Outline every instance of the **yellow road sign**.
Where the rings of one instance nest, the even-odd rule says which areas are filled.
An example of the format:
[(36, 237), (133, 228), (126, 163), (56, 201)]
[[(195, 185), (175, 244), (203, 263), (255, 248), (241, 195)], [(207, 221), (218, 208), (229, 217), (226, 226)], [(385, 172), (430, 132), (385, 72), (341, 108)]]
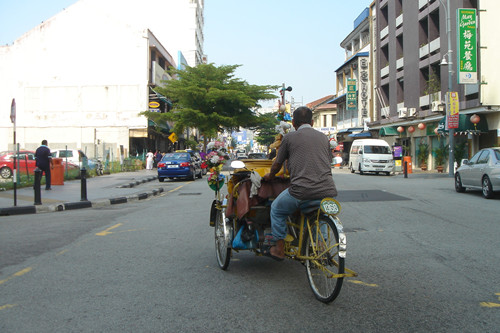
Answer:
[(177, 135), (173, 132), (168, 138), (172, 143), (175, 143), (178, 139)]

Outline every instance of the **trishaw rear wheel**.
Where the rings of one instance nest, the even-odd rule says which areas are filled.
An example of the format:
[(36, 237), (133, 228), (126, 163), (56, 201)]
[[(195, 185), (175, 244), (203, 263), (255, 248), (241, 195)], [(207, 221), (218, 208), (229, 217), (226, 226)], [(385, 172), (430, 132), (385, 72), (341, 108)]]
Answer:
[(232, 227), (230, 223), (226, 223), (222, 210), (218, 209), (216, 213), (215, 224), (215, 244), (216, 256), (218, 264), (221, 269), (226, 270), (229, 264), (231, 255), (231, 249), (230, 245), (232, 241)]
[(337, 229), (332, 221), (327, 216), (321, 216), (318, 221), (310, 224), (310, 229), (306, 231), (305, 254), (308, 259), (305, 261), (305, 265), (309, 283), (312, 290), (316, 298), (325, 303), (331, 302), (339, 295), (344, 278), (340, 275), (344, 273), (344, 258), (339, 257), (339, 238)]

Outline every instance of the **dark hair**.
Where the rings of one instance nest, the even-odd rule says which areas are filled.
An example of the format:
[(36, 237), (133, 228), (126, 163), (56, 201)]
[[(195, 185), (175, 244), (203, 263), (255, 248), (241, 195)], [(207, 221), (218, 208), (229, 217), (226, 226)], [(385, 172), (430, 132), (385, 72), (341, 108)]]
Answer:
[(43, 145), (47, 145), (47, 140), (42, 140), (41, 144)]
[(308, 107), (302, 106), (298, 108), (293, 112), (293, 118), (295, 126), (299, 127), (300, 126), (304, 124), (311, 124), (312, 122), (312, 112)]

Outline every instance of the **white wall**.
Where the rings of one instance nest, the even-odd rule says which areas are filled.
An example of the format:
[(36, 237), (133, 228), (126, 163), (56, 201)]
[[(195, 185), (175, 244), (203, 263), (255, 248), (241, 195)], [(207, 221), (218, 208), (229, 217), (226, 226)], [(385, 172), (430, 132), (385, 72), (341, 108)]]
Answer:
[[(58, 148), (69, 143), (71, 149), (94, 145), (94, 139), (128, 149), (129, 139), (129, 128), (147, 128), (147, 119), (137, 114), (147, 109), (149, 93), (148, 83), (149, 50), (148, 27), (171, 55), (182, 49), (189, 65), (195, 66), (196, 45), (195, 40), (197, 6), (189, 0), (145, 0), (141, 1), (123, 0), (81, 0), (70, 7), (21, 36), (12, 46), (0, 47), (0, 131), (0, 150), (12, 149), (13, 137), (13, 127), (9, 120), (11, 99), (16, 97), (17, 109), (17, 142), (24, 148), (30, 149), (39, 145), (42, 139), (47, 139), (52, 148)], [(200, 28), (197, 35), (203, 37)]]
[(500, 53), (500, 44), (498, 41), (497, 28), (498, 30), (498, 17), (500, 13), (500, 3), (496, 0), (481, 0), (480, 5), (485, 11), (479, 12), (479, 28), (480, 44), (481, 48), (479, 49), (481, 62), (481, 74), (480, 81), (487, 84), (481, 84), (481, 103), (484, 105), (500, 105), (500, 94), (498, 93), (500, 89), (500, 68), (498, 65), (498, 56)]

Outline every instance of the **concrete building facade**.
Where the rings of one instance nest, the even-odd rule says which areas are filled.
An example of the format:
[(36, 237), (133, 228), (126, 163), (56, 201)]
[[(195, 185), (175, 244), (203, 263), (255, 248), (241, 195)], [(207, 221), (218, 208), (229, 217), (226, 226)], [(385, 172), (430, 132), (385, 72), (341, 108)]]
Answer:
[[(497, 92), (500, 87), (500, 70), (495, 60), (500, 46), (495, 35), (496, 28), (494, 22), (500, 13), (500, 3), (492, 0), (462, 0), (450, 1), (449, 14), (446, 0), (376, 0), (371, 7), (373, 25), (377, 28), (373, 35), (371, 60), (374, 76), (375, 112), (373, 120), (369, 124), (370, 132), (375, 136), (380, 135), (392, 143), (405, 147), (405, 154), (414, 157), (413, 167), (418, 166), (417, 156), (420, 142), (429, 145), (429, 166), (433, 167), (434, 149), (443, 141), (449, 141), (445, 129), (446, 94), (448, 90), (458, 93), (460, 120), (459, 128), (455, 130), (454, 145), (465, 144), (468, 158), (481, 148), (500, 145), (500, 97)], [(459, 37), (457, 27), (457, 12), (458, 8), (477, 9), (477, 82), (459, 85), (457, 64), (462, 60), (457, 57), (457, 41)], [(475, 114), (480, 117), (480, 124), (473, 125), (469, 119)], [(447, 17), (449, 17), (450, 42), (448, 46), (448, 27)]]
[[(84, 150), (90, 157), (102, 156), (106, 150), (109, 158), (117, 159), (119, 155), (126, 156), (157, 148), (157, 137), (162, 131), (168, 133), (168, 124), (148, 124), (148, 120), (138, 114), (151, 108), (159, 112), (168, 112), (169, 100), (152, 92), (152, 88), (170, 78), (166, 71), (170, 67), (185, 65), (195, 66), (203, 61), (203, 0), (172, 0), (116, 1), (81, 0), (23, 35), (11, 45), (0, 47), (0, 104), (10, 106), (11, 100), (15, 98), (17, 108), (16, 127), (16, 141), (23, 149), (33, 149), (40, 145), (41, 139), (48, 139), (50, 148), (76, 148)], [(0, 111), (0, 150), (13, 149), (13, 125), (4, 120), (9, 119), (10, 108), (2, 107)]]

